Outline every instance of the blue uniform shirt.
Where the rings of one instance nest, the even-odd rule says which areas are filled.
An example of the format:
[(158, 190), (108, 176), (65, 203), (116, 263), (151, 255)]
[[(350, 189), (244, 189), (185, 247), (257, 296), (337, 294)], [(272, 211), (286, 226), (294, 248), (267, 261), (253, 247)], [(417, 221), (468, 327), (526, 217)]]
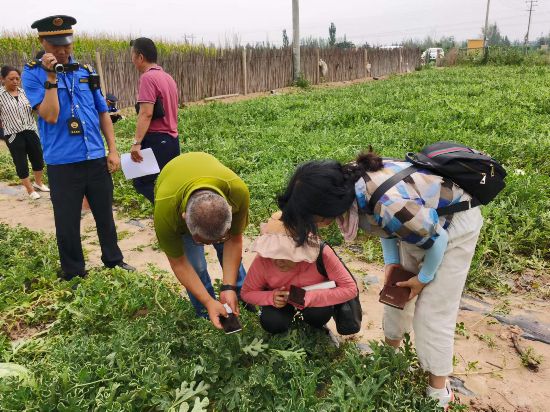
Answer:
[[(49, 165), (55, 165), (71, 163), (105, 157), (105, 145), (100, 132), (99, 113), (108, 112), (107, 104), (99, 89), (92, 91), (88, 83), (90, 72), (82, 66), (78, 70), (64, 74), (58, 74), (58, 95), (60, 110), (57, 122), (53, 125), (46, 122), (39, 115), (38, 120), (39, 130), (45, 162)], [(47, 79), (47, 72), (37, 64), (30, 64), (25, 66), (22, 75), (22, 81), (24, 90), (30, 103), (33, 108), (42, 103), (45, 93), (44, 83)], [(70, 136), (68, 129), (67, 122), (71, 116), (71, 101), (70, 92), (73, 88), (74, 114), (82, 122), (83, 134)]]

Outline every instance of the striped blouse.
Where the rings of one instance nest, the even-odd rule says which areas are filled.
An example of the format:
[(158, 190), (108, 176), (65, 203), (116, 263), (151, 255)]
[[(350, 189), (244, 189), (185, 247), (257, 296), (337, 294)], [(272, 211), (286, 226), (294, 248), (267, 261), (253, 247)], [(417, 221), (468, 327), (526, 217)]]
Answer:
[(0, 90), (0, 119), (4, 131), (4, 135), (7, 136), (26, 130), (32, 130), (37, 132), (37, 127), (31, 106), (22, 88), (18, 88), (19, 94), (17, 97), (12, 96), (3, 86)]

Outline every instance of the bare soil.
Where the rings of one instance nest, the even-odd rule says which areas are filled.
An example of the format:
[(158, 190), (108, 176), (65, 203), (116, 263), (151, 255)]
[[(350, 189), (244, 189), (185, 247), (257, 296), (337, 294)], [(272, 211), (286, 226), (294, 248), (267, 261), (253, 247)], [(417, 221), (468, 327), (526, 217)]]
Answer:
[[(473, 411), (501, 411), (505, 412), (534, 411), (541, 412), (550, 410), (547, 405), (550, 398), (550, 345), (539, 342), (522, 340), (522, 345), (532, 347), (535, 353), (543, 357), (539, 372), (532, 372), (523, 365), (511, 339), (514, 329), (498, 322), (480, 312), (461, 310), (457, 322), (463, 322), (466, 336), (456, 335), (455, 346), (456, 363), (454, 376), (463, 380), (465, 387), (474, 392), (476, 396), (457, 394), (463, 403), (470, 404)], [(21, 225), (32, 230), (55, 233), (52, 207), (47, 192), (37, 201), (30, 200), (21, 186), (10, 186), (0, 182), (0, 221), (13, 226)], [(155, 249), (156, 241), (151, 219), (132, 221), (119, 216), (116, 221), (120, 239), (119, 243), (127, 262), (143, 270), (151, 264), (170, 273), (170, 267), (163, 253)], [(383, 267), (365, 262), (341, 249), (344, 260), (360, 280), (364, 274), (369, 275), (373, 283), (367, 287), (361, 282), (361, 298), (365, 316), (362, 330), (353, 339), (363, 343), (383, 339), (381, 320), (384, 307), (377, 302), (383, 279)], [(464, 297), (467, 303), (482, 308), (509, 307), (509, 316), (521, 315), (548, 325), (550, 321), (550, 302), (525, 293), (512, 295), (505, 298), (484, 298), (482, 303), (474, 299)], [(88, 267), (101, 266), (100, 254), (94, 221), (91, 212), (83, 214), (81, 226)], [(207, 256), (210, 272), (214, 278), (220, 278), (221, 272), (214, 249), (208, 246)], [(251, 240), (246, 238), (243, 259), (245, 269), (249, 267), (255, 255), (247, 250)], [(504, 306), (503, 299), (509, 300)], [(32, 336), (36, 331), (28, 331)]]
[[(249, 93), (245, 95), (241, 94), (231, 97), (215, 100), (216, 101), (222, 103), (233, 103), (246, 100), (254, 99), (260, 97), (265, 97), (274, 95), (291, 94), (299, 92), (302, 89), (290, 86), (288, 87), (280, 88), (265, 92), (261, 92)], [(342, 87), (362, 83), (380, 80), (384, 80), (388, 78), (388, 76), (380, 76), (375, 79), (372, 77), (368, 77), (346, 81), (332, 82), (326, 82), (315, 85), (311, 85), (311, 89), (325, 89)], [(208, 104), (213, 102), (201, 100), (196, 102), (188, 102), (184, 103), (184, 107), (188, 106)]]

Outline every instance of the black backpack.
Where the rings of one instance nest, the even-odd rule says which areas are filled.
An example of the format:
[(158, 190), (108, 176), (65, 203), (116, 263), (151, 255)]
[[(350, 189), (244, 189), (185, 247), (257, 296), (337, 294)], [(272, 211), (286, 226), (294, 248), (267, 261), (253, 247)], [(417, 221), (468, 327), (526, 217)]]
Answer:
[(439, 142), (423, 148), (419, 153), (407, 153), (405, 160), (413, 165), (404, 169), (382, 183), (374, 192), (367, 205), (367, 213), (373, 214), (375, 205), (384, 193), (400, 181), (420, 169), (428, 170), (436, 174), (450, 179), (472, 197), (472, 201), (465, 201), (449, 206), (436, 209), (439, 216), (449, 215), (481, 205), (485, 205), (492, 201), (505, 186), (506, 171), (496, 160), (481, 152), (458, 143), (450, 142)]
[(337, 332), (341, 335), (348, 335), (357, 333), (361, 330), (362, 314), (362, 310), (359, 298), (359, 288), (356, 280), (342, 260), (330, 245), (324, 242), (321, 242), (320, 247), (320, 252), (317, 258), (316, 263), (317, 269), (319, 273), (328, 279), (328, 275), (323, 260), (323, 248), (326, 246), (332, 249), (335, 254), (341, 262), (352, 278), (357, 286), (358, 292), (356, 296), (348, 301), (334, 306), (334, 316)]

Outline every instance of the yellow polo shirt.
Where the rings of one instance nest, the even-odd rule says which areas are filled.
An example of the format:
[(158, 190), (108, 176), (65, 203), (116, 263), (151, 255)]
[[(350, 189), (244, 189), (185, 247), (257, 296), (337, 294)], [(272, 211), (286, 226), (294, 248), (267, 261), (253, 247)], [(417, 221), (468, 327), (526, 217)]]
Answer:
[(248, 215), (250, 199), (248, 188), (241, 178), (211, 155), (203, 152), (190, 152), (178, 156), (169, 162), (162, 170), (157, 179), (155, 190), (154, 225), (160, 248), (170, 257), (180, 257), (184, 255), (182, 235), (190, 233), (182, 217), (189, 197), (194, 191), (205, 189), (215, 191), (226, 199), (232, 209), (232, 221), (230, 233), (234, 235), (242, 234), (248, 224)]

